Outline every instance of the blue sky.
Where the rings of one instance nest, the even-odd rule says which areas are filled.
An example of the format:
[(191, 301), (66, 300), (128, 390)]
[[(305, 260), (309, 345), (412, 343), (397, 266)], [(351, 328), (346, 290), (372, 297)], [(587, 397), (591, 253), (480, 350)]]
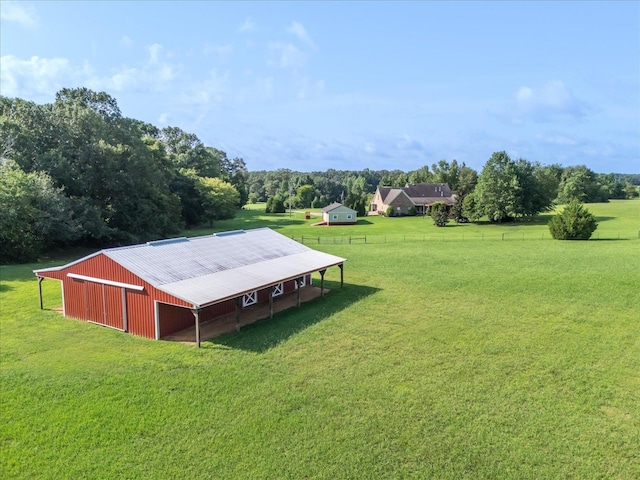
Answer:
[(505, 2), (206, 2), (151, 1), (135, 2), (18, 2), (1, 0), (0, 94), (45, 103), (52, 102), (59, 88), (83, 86), (115, 96), (123, 114), (161, 127), (169, 125), (197, 134), (204, 143), (245, 159), (249, 170), (399, 169), (409, 171), (444, 160), (456, 159), (479, 171), (494, 151), (506, 150), (512, 157), (565, 166), (583, 164), (598, 172), (640, 173), (640, 2)]

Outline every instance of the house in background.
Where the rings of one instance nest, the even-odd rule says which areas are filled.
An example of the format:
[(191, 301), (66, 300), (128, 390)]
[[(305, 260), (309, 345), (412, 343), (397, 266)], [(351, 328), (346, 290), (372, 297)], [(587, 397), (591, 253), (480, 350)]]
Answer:
[(430, 206), (438, 202), (445, 203), (449, 208), (454, 205), (456, 196), (447, 183), (443, 183), (429, 184), (422, 183), (418, 184), (406, 184), (404, 188), (382, 187), (378, 187), (370, 206), (370, 210), (368, 214), (372, 215), (379, 214), (386, 214), (389, 207), (393, 207), (394, 215), (406, 215), (410, 214), (410, 209), (414, 206), (416, 214), (421, 215), (425, 214)]
[[(337, 266), (342, 270), (345, 259), (311, 249), (268, 228), (218, 233), (201, 237), (162, 240), (124, 247), (106, 249), (62, 266), (33, 270), (40, 283), (45, 277), (57, 280), (62, 284), (63, 315), (72, 317), (152, 339), (159, 339), (195, 326), (196, 343), (200, 346), (200, 323), (214, 320), (230, 313), (236, 312), (236, 329), (240, 324), (240, 311), (255, 304), (266, 302), (273, 306), (274, 297), (296, 292), (300, 303), (300, 289), (311, 285), (311, 273), (320, 272), (322, 292), (326, 268)], [(40, 303), (42, 308), (42, 292), (40, 288)]]
[(336, 202), (323, 208), (322, 213), (323, 223), (327, 225), (338, 225), (353, 224), (357, 223), (357, 211)]

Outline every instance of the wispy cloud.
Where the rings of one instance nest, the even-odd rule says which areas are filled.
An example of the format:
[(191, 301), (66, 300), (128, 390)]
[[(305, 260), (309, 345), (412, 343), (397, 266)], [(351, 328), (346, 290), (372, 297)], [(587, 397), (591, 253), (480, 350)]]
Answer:
[(586, 103), (576, 98), (562, 81), (556, 80), (547, 83), (543, 86), (534, 88), (527, 86), (520, 87), (514, 96), (512, 104), (513, 108), (513, 121), (518, 124), (528, 120), (538, 122), (546, 122), (559, 120), (578, 119), (589, 114), (589, 109)]
[(233, 45), (229, 44), (219, 45), (211, 45), (207, 44), (204, 48), (204, 54), (206, 55), (215, 54), (221, 57), (221, 58), (225, 58), (229, 56), (233, 51)]
[(268, 46), (269, 55), (268, 60), (268, 65), (271, 66), (286, 68), (300, 68), (306, 64), (308, 57), (307, 53), (290, 43), (278, 42), (270, 42)]
[(38, 23), (35, 9), (33, 6), (11, 1), (2, 1), (0, 4), (0, 19), (4, 22), (15, 22), (26, 28), (32, 28), (36, 27)]
[(251, 17), (247, 17), (243, 23), (238, 27), (238, 31), (239, 33), (252, 31), (255, 30), (255, 24), (252, 18)]
[(129, 48), (133, 47), (134, 43), (134, 42), (129, 36), (125, 35), (124, 35), (120, 38), (120, 40), (119, 42), (121, 46), (125, 48)]
[(315, 44), (308, 33), (304, 26), (300, 22), (293, 21), (291, 25), (287, 27), (286, 31), (294, 35), (303, 43), (309, 46), (315, 50), (316, 48)]
[(145, 49), (149, 52), (147, 61), (140, 65), (120, 67), (114, 74), (109, 77), (105, 78), (95, 76), (89, 80), (91, 86), (98, 89), (105, 88), (118, 92), (146, 90), (159, 91), (165, 91), (170, 88), (171, 82), (177, 77), (179, 66), (167, 60), (168, 55), (161, 44), (152, 44)]
[(182, 103), (196, 105), (206, 108), (211, 105), (221, 103), (226, 97), (229, 92), (230, 78), (230, 74), (226, 71), (223, 75), (216, 70), (211, 70), (208, 76), (204, 81), (190, 85), (188, 90), (184, 91), (180, 94), (180, 99)]
[(0, 89), (3, 95), (30, 98), (51, 95), (60, 89), (74, 82), (81, 76), (84, 67), (73, 68), (68, 59), (64, 58), (56, 58), (48, 59), (34, 56), (27, 60), (23, 60), (11, 55), (0, 57)]

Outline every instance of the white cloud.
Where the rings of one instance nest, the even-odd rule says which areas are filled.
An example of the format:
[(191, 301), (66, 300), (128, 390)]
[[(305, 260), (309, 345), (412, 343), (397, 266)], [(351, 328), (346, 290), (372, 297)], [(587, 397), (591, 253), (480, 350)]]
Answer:
[(0, 4), (0, 20), (8, 22), (14, 22), (26, 28), (33, 28), (37, 26), (37, 19), (34, 7), (29, 5), (12, 1), (2, 1)]
[(109, 77), (103, 78), (95, 76), (88, 80), (91, 86), (98, 89), (105, 88), (112, 89), (117, 92), (121, 92), (129, 90), (141, 90), (166, 91), (177, 76), (179, 67), (165, 60), (169, 55), (164, 53), (164, 49), (162, 45), (158, 44), (153, 44), (147, 48), (149, 55), (148, 60), (141, 65), (133, 66), (122, 66), (113, 74)]
[(52, 95), (61, 88), (68, 86), (70, 81), (76, 80), (80, 71), (75, 71), (67, 58), (57, 58), (47, 59), (36, 56), (31, 57), (28, 61), (9, 55), (0, 57), (0, 90), (4, 96), (26, 98)]
[(169, 113), (163, 112), (159, 117), (158, 119), (158, 123), (162, 126), (170, 124), (169, 123), (170, 117)]
[(159, 57), (162, 52), (163, 48), (162, 45), (158, 44), (152, 44), (152, 45), (148, 47), (148, 48), (150, 55), (150, 60), (149, 58), (150, 63), (156, 63), (159, 61)]
[(247, 17), (242, 25), (239, 26), (238, 31), (239, 33), (251, 31), (255, 30), (255, 24), (252, 18), (251, 17)]
[(395, 145), (398, 150), (404, 151), (408, 150), (413, 151), (425, 151), (426, 149), (423, 143), (413, 138), (407, 134), (404, 134), (396, 143)]
[(61, 88), (77, 86), (84, 86), (98, 90), (111, 90), (117, 92), (132, 90), (166, 91), (176, 79), (180, 69), (179, 65), (167, 61), (162, 45), (155, 44), (148, 48), (149, 56), (145, 62), (131, 66), (121, 66), (109, 75), (99, 75), (86, 59), (81, 65), (71, 63), (68, 58), (43, 58), (36, 56), (24, 60), (11, 55), (3, 56), (0, 61), (0, 91), (3, 95), (38, 100), (53, 96)]
[(540, 122), (545, 122), (563, 119), (577, 119), (586, 116), (588, 112), (587, 104), (575, 97), (562, 81), (553, 80), (540, 87), (534, 88), (527, 86), (520, 87), (514, 96), (513, 106), (514, 122), (519, 123), (529, 120)]
[(578, 144), (578, 140), (575, 137), (563, 135), (549, 135), (551, 136), (536, 135), (536, 140), (542, 141), (548, 144), (559, 146), (574, 146)]
[(189, 91), (183, 91), (180, 95), (180, 99), (182, 103), (207, 107), (208, 105), (221, 103), (226, 97), (230, 90), (230, 76), (228, 72), (221, 74), (216, 70), (211, 70), (209, 74), (208, 78), (201, 82), (190, 86)]
[(130, 48), (134, 45), (134, 41), (129, 37), (127, 35), (123, 35), (120, 39), (120, 45), (124, 48)]
[(273, 94), (274, 86), (274, 79), (273, 77), (269, 77), (265, 79), (264, 79), (262, 83), (264, 92), (268, 98), (272, 98)]
[(292, 68), (296, 69), (305, 65), (307, 60), (307, 54), (291, 43), (275, 42), (271, 42), (268, 46), (269, 54), (268, 65), (285, 68)]
[(221, 57), (228, 57), (233, 51), (233, 45), (229, 44), (221, 45), (210, 45), (206, 44), (204, 48), (204, 54), (206, 55), (215, 54)]
[(303, 43), (315, 49), (316, 48), (314, 43), (310, 36), (303, 25), (299, 22), (293, 21), (291, 26), (287, 27), (286, 31), (294, 35)]

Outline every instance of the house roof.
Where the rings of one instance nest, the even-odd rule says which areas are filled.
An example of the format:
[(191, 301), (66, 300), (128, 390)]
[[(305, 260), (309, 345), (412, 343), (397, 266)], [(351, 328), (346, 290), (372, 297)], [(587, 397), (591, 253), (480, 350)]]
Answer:
[(404, 188), (382, 187), (378, 187), (383, 204), (387, 205), (393, 202), (399, 195), (403, 193), (416, 205), (428, 205), (439, 201), (452, 205), (455, 201), (455, 193), (450, 188), (447, 183), (427, 184), (426, 183), (412, 184), (407, 183)]
[(389, 193), (393, 188), (391, 187), (386, 187), (382, 186), (384, 187), (378, 187), (378, 190), (380, 194), (380, 197), (383, 203), (386, 203), (386, 198)]
[(427, 184), (426, 183), (412, 184), (407, 183), (404, 190), (410, 198), (428, 197), (431, 198), (442, 197), (450, 197), (453, 193), (447, 183)]
[(199, 307), (218, 302), (326, 268), (343, 263), (345, 259), (314, 250), (268, 228), (217, 233), (213, 235), (193, 238), (177, 238), (118, 248), (106, 249), (66, 265), (47, 269), (35, 270), (36, 274), (65, 269), (99, 254), (103, 254), (158, 289)]

